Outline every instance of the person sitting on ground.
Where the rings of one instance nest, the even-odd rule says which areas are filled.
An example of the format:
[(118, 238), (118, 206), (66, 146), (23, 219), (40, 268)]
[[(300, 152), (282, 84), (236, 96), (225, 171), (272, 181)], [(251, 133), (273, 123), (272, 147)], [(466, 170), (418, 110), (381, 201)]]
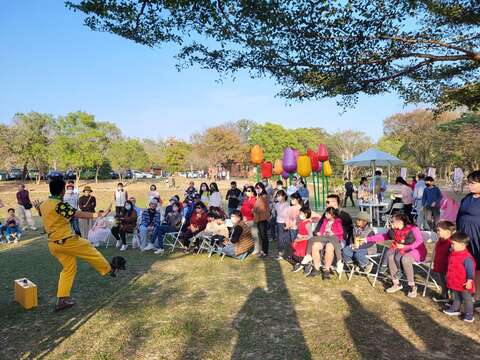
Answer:
[(373, 229), (371, 226), (371, 219), (369, 214), (365, 212), (359, 212), (355, 219), (355, 225), (353, 230), (354, 242), (351, 244), (343, 248), (342, 253), (344, 262), (349, 266), (353, 266), (354, 259), (357, 263), (358, 261), (359, 268), (358, 270), (365, 273), (370, 273), (373, 267), (373, 263), (368, 260), (367, 255), (374, 255), (377, 251), (376, 243), (356, 244), (354, 239), (362, 239), (374, 235)]
[(160, 255), (164, 253), (164, 243), (165, 235), (169, 233), (174, 233), (178, 232), (183, 224), (182, 222), (183, 216), (180, 204), (178, 201), (171, 205), (172, 209), (166, 216), (162, 224), (159, 229), (157, 239), (154, 245), (155, 249), (155, 254)]
[[(335, 254), (337, 261), (337, 270), (343, 269), (343, 264), (341, 256), (341, 251), (345, 244), (343, 233), (342, 221), (339, 215), (339, 211), (332, 207), (328, 207), (325, 211), (323, 221), (316, 227), (320, 229), (312, 234), (315, 236), (311, 239), (312, 245), (311, 255), (313, 259), (313, 268), (307, 272), (306, 276), (311, 277), (315, 276), (321, 272), (323, 279), (328, 280), (332, 272), (331, 268)], [(321, 252), (325, 247), (324, 264), (323, 268), (320, 268), (321, 258)]]
[[(154, 199), (149, 202), (149, 207), (143, 211), (141, 224), (139, 229), (140, 231), (140, 250), (144, 251), (154, 250), (154, 243), (158, 236), (161, 223), (161, 213), (157, 210), (158, 202)], [(153, 234), (152, 238), (149, 242), (147, 238), (149, 232)]]
[(452, 305), (447, 309), (443, 311), (446, 315), (453, 316), (461, 316), (460, 308), (463, 304), (465, 313), (463, 320), (470, 323), (474, 321), (473, 310), (474, 312), (473, 295), (475, 292), (475, 275), (476, 265), (474, 259), (468, 250), (469, 238), (465, 233), (459, 231), (452, 235), (451, 239), (452, 245), (452, 251), (448, 258), (447, 281), (447, 288), (451, 291), (453, 299)]
[(217, 183), (213, 182), (212, 182), (209, 187), (210, 191), (209, 198), (209, 204), (210, 209), (211, 207), (222, 208), (222, 198), (220, 193), (218, 187)]
[(448, 258), (450, 254), (451, 246), (451, 238), (456, 230), (455, 224), (449, 221), (440, 221), (437, 225), (437, 230), (438, 240), (435, 244), (435, 246), (432, 272), (441, 288), (441, 297), (433, 297), (434, 302), (449, 302), (448, 291), (446, 282), (446, 278), (448, 266)]
[[(188, 227), (180, 233), (179, 237), (184, 247), (184, 252), (188, 252), (190, 245), (190, 240), (199, 233), (204, 230), (207, 224), (207, 215), (204, 209), (205, 207), (203, 203), (197, 203), (194, 208), (194, 212), (190, 218)], [(195, 251), (194, 247), (191, 251)]]
[(190, 180), (189, 185), (185, 192), (185, 197), (187, 198), (196, 194), (197, 192), (196, 187), (195, 189), (194, 182)]
[(383, 234), (377, 234), (361, 240), (361, 243), (380, 242), (392, 240), (392, 242), (384, 257), (385, 261), (382, 263), (380, 272), (385, 274), (386, 270), (385, 260), (388, 263), (388, 267), (392, 278), (393, 285), (385, 291), (388, 293), (394, 293), (403, 289), (400, 281), (405, 272), (408, 283), (408, 297), (413, 298), (417, 297), (417, 288), (415, 284), (413, 264), (424, 261), (427, 254), (427, 250), (425, 246), (420, 229), (410, 224), (406, 215), (402, 214), (395, 214), (393, 217), (392, 229)]
[(249, 225), (248, 225), (243, 221), (243, 217), (241, 212), (237, 210), (234, 210), (231, 215), (230, 218), (233, 225), (231, 232), (230, 237), (225, 240), (223, 246), (221, 250), (224, 255), (231, 257), (237, 257), (247, 252), (251, 251), (254, 247), (254, 243)]
[(298, 233), (296, 237), (291, 244), (292, 256), (287, 259), (293, 266), (293, 271), (296, 272), (300, 271), (303, 267), (301, 262), (306, 254), (308, 244), (308, 240), (312, 237), (312, 222), (311, 220), (312, 212), (308, 206), (303, 206), (300, 210), (298, 228)]
[(110, 233), (110, 228), (109, 230), (107, 221), (104, 216), (105, 214), (103, 210), (98, 210), (98, 217), (93, 226), (89, 231), (88, 235), (88, 239), (93, 246), (97, 247), (106, 241)]
[(116, 224), (112, 227), (111, 232), (117, 241), (116, 247), (121, 249), (119, 251), (125, 251), (128, 247), (126, 243), (126, 234), (133, 234), (137, 226), (137, 214), (135, 210), (132, 202), (126, 201), (122, 210), (118, 217), (116, 215)]
[(15, 213), (15, 209), (11, 208), (7, 210), (8, 214), (8, 215), (5, 221), (5, 234), (7, 243), (13, 242), (16, 243), (18, 242), (22, 234), (20, 227), (21, 225), (21, 220), (17, 217)]

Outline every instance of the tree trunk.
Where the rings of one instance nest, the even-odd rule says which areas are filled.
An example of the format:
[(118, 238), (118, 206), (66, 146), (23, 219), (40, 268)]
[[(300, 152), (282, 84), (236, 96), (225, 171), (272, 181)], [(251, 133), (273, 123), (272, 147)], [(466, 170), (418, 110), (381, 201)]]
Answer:
[(28, 162), (24, 163), (22, 174), (21, 180), (24, 181), (27, 179), (28, 171), (28, 163), (26, 163)]
[(81, 171), (83, 169), (76, 169), (75, 174), (76, 172), (76, 186), (78, 189), (80, 181), (80, 177)]
[(95, 182), (98, 183), (98, 176), (100, 168), (100, 166), (98, 166), (96, 167)]

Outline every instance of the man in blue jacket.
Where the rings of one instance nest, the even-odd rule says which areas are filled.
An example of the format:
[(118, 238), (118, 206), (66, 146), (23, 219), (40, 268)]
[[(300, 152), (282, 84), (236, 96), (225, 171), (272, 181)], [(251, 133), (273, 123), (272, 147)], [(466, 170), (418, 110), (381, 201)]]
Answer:
[[(142, 251), (146, 251), (155, 249), (153, 245), (157, 238), (158, 237), (161, 224), (161, 215), (157, 208), (158, 202), (154, 199), (149, 202), (149, 207), (142, 212), (141, 224), (139, 228), (140, 232), (140, 247)], [(150, 241), (147, 240), (147, 236), (150, 231), (153, 235)]]
[(435, 231), (436, 225), (439, 219), (440, 215), (440, 205), (442, 198), (442, 194), (439, 188), (434, 184), (434, 179), (429, 176), (425, 178), (425, 183), (426, 187), (423, 193), (422, 200), (422, 205), (424, 208), (424, 212), (425, 220), (428, 226), (430, 231)]

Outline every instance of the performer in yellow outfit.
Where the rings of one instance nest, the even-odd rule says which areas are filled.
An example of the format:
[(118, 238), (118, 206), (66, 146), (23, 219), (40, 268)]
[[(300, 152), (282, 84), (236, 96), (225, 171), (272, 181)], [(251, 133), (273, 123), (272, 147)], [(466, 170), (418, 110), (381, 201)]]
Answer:
[[(59, 278), (57, 295), (58, 299), (55, 309), (57, 311), (63, 310), (73, 306), (75, 304), (74, 300), (70, 297), (70, 293), (77, 270), (76, 258), (79, 257), (87, 262), (103, 276), (110, 274), (114, 275), (115, 270), (112, 266), (97, 249), (93, 247), (89, 241), (81, 238), (73, 232), (69, 221), (74, 217), (79, 218), (94, 218), (97, 214), (78, 211), (68, 204), (63, 202), (63, 196), (65, 192), (65, 181), (61, 178), (54, 178), (49, 182), (51, 197), (42, 203), (36, 202), (35, 205), (43, 219), (46, 232), (48, 236), (48, 246), (51, 254), (62, 264), (63, 268)], [(111, 208), (106, 212), (110, 212)]]

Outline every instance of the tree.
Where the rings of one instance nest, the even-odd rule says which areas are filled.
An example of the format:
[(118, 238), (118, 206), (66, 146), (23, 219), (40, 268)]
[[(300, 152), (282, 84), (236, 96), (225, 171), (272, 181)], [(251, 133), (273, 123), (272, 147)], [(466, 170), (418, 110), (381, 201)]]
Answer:
[(167, 167), (168, 171), (172, 173), (185, 170), (188, 158), (190, 153), (192, 149), (191, 145), (184, 141), (179, 140), (175, 139), (169, 139), (167, 142), (167, 146), (165, 150), (165, 160)]
[(265, 159), (273, 162), (277, 159), (283, 158), (284, 149), (289, 146), (295, 148), (299, 146), (294, 132), (285, 128), (281, 125), (268, 122), (264, 124), (258, 124), (252, 129), (249, 141), (249, 145), (255, 145), (257, 144), (261, 146), (264, 152)]
[(165, 154), (166, 144), (164, 141), (160, 140), (147, 139), (143, 139), (142, 142), (144, 149), (148, 156), (148, 160), (151, 167), (159, 168), (163, 169), (166, 165), (165, 160)]
[(8, 141), (10, 153), (14, 155), (17, 162), (22, 164), (23, 168), (23, 178), (25, 179), (28, 172), (29, 166), (33, 166), (36, 171), (38, 169), (37, 184), (43, 175), (48, 171), (49, 157), (50, 153), (49, 148), (52, 142), (55, 120), (51, 115), (34, 112), (27, 113), (29, 114), (18, 113), (14, 116)]
[(148, 156), (141, 142), (136, 139), (119, 139), (111, 144), (106, 154), (106, 158), (110, 161), (112, 168), (119, 173), (120, 177), (123, 178), (123, 174), (128, 170), (135, 169), (145, 169), (148, 164)]
[(98, 156), (94, 157), (92, 162), (95, 168), (95, 180), (98, 184), (98, 178), (101, 167), (109, 166), (106, 163), (106, 154), (113, 141), (118, 141), (121, 137), (121, 131), (115, 124), (107, 122), (97, 122), (97, 133), (95, 138), (97, 145)]
[(196, 64), (228, 74), (247, 69), (253, 77), (272, 77), (283, 87), (279, 95), (292, 99), (311, 99), (342, 96), (344, 105), (353, 105), (359, 93), (374, 94), (396, 91), (408, 102), (441, 103), (454, 106), (463, 105), (473, 109), (479, 109), (480, 87), (480, 13), (477, 0), (390, 0), (314, 1), (201, 1), (191, 0), (179, 1), (125, 0), (120, 2), (107, 0), (72, 0), (66, 2), (68, 8), (86, 13), (85, 24), (93, 30), (110, 32), (143, 45), (155, 47), (169, 41), (182, 46), (178, 55), (179, 67)]

